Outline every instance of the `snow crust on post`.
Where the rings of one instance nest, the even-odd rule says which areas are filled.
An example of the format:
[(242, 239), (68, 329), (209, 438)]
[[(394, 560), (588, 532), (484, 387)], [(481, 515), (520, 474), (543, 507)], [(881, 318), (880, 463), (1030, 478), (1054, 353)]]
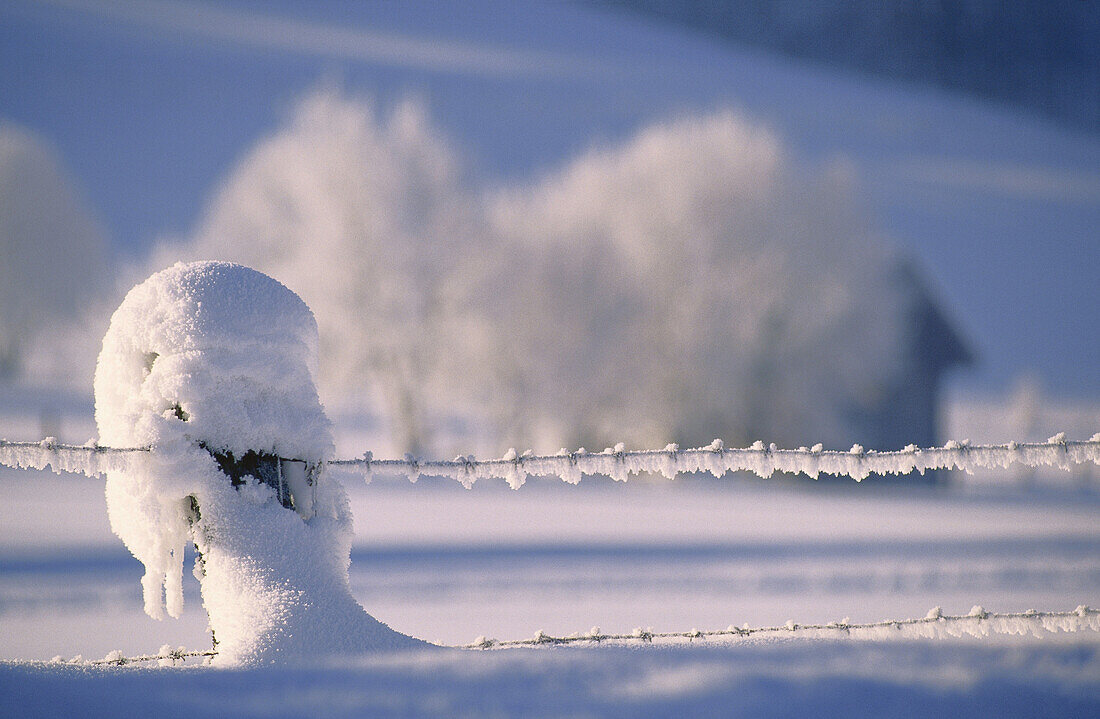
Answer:
[[(316, 371), (316, 323), (308, 307), (295, 294), (275, 280), (241, 265), (216, 262), (178, 264), (154, 275), (131, 290), (113, 316), (97, 364), (95, 380), (96, 419), (102, 444), (118, 447), (151, 447), (166, 438), (186, 435), (215, 449), (242, 454), (249, 450), (277, 450), (282, 456), (318, 461), (332, 456), (331, 428), (318, 399), (312, 378)], [(180, 413), (186, 416), (186, 432), (181, 431)]]
[(1057, 467), (1068, 470), (1074, 466), (1090, 462), (1100, 465), (1100, 432), (1086, 441), (1069, 441), (1062, 432), (1041, 443), (1009, 443), (1002, 445), (971, 446), (968, 442), (949, 441), (944, 447), (922, 449), (912, 445), (898, 451), (873, 451), (857, 445), (846, 451), (824, 450), (819, 444), (811, 448), (781, 449), (758, 441), (748, 448), (726, 448), (719, 438), (706, 447), (683, 450), (673, 443), (660, 450), (627, 451), (622, 443), (595, 454), (582, 448), (572, 452), (564, 449), (557, 454), (536, 456), (529, 451), (519, 454), (512, 448), (502, 458), (478, 461), (471, 457), (459, 457), (451, 461), (425, 461), (410, 457), (403, 459), (375, 459), (369, 455), (359, 460), (332, 460), (330, 467), (362, 474), (368, 482), (376, 475), (405, 475), (414, 482), (421, 476), (450, 478), (469, 488), (480, 479), (500, 478), (517, 490), (531, 476), (556, 476), (568, 483), (577, 484), (584, 475), (600, 475), (625, 482), (633, 475), (644, 473), (661, 475), (671, 480), (680, 474), (707, 472), (718, 478), (729, 472), (748, 471), (767, 479), (777, 472), (806, 475), (816, 479), (822, 475), (847, 476), (859, 482), (871, 475), (900, 475), (940, 469), (958, 469), (972, 474), (975, 470), (1005, 468), (1014, 464)]
[(143, 584), (146, 611), (151, 617), (179, 616), (183, 609), (182, 572), (185, 546), (192, 541), (200, 554), (195, 569), (218, 646), (217, 664), (255, 663), (409, 646), (415, 642), (372, 618), (354, 601), (347, 583), (353, 520), (342, 485), (321, 473), (315, 480), (312, 516), (307, 520), (281, 504), (271, 487), (247, 475), (236, 488), (221, 470), (213, 454), (241, 456), (250, 451), (299, 460), (319, 468), (332, 456), (332, 431), (315, 389), (317, 330), (312, 313), (300, 298), (275, 280), (246, 267), (226, 262), (179, 263), (133, 287), (112, 317), (95, 372), (96, 419), (101, 441), (113, 446), (152, 448), (129, 455), (125, 467), (107, 467), (106, 496), (111, 527), (146, 568)]

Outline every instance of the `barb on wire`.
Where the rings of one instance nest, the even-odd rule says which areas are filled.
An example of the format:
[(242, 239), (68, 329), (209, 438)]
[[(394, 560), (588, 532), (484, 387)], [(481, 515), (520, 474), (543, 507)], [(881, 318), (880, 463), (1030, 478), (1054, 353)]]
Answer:
[[(660, 474), (671, 480), (679, 474), (707, 472), (718, 478), (729, 472), (750, 471), (766, 479), (776, 472), (801, 473), (817, 479), (821, 474), (850, 477), (860, 482), (871, 474), (906, 474), (941, 469), (958, 469), (972, 474), (975, 469), (1005, 468), (1016, 463), (1031, 467), (1048, 466), (1066, 469), (1089, 462), (1100, 464), (1100, 432), (1085, 441), (1068, 440), (1062, 432), (1044, 442), (983, 445), (952, 441), (941, 447), (919, 448), (914, 445), (895, 451), (867, 450), (857, 444), (847, 451), (825, 450), (820, 443), (810, 448), (782, 449), (759, 441), (746, 448), (727, 448), (717, 439), (706, 447), (683, 450), (673, 443), (660, 450), (626, 450), (622, 443), (598, 453), (562, 450), (552, 455), (518, 454), (513, 448), (499, 459), (479, 460), (464, 455), (449, 461), (427, 461), (408, 455), (402, 459), (376, 459), (369, 451), (360, 458), (329, 460), (326, 465), (335, 470), (357, 474), (369, 481), (376, 476), (404, 476), (414, 482), (421, 477), (451, 478), (470, 488), (478, 479), (501, 478), (517, 489), (531, 476), (557, 476), (570, 483), (578, 483), (583, 475), (604, 475), (621, 482), (638, 473)], [(102, 447), (93, 442), (83, 445), (62, 444), (49, 437), (39, 442), (0, 442), (0, 465), (28, 469), (51, 469), (94, 476), (125, 469), (130, 454), (155, 451), (153, 447), (125, 448)]]
[[(669, 632), (655, 632), (650, 629), (637, 628), (626, 634), (603, 633), (597, 626), (585, 633), (558, 637), (539, 631), (529, 639), (498, 640), (481, 636), (468, 644), (448, 646), (454, 649), (504, 649), (517, 647), (636, 642), (646, 644), (704, 640), (710, 638), (742, 639), (757, 636), (795, 636), (809, 638), (827, 636), (860, 639), (932, 639), (967, 636), (982, 638), (995, 634), (1038, 635), (1059, 632), (1100, 631), (1100, 611), (1082, 605), (1071, 611), (1028, 611), (1013, 613), (990, 612), (976, 605), (966, 615), (947, 615), (938, 607), (932, 608), (924, 617), (854, 624), (846, 619), (822, 624), (802, 624), (791, 621), (775, 626), (730, 626), (724, 630)], [(165, 645), (157, 654), (128, 657), (116, 649), (101, 659), (88, 661), (79, 656), (69, 661), (57, 656), (52, 663), (112, 666), (120, 666), (156, 661), (163, 666), (174, 666), (188, 658), (211, 658), (218, 654), (217, 650), (188, 651), (182, 647), (174, 650)]]

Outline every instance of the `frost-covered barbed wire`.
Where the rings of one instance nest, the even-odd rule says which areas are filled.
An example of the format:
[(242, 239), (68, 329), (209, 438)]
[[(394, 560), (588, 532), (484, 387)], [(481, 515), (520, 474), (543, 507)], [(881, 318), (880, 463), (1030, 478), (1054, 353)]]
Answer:
[(483, 649), (583, 643), (622, 642), (652, 643), (659, 640), (681, 641), (720, 637), (729, 638), (775, 635), (812, 638), (841, 636), (873, 640), (894, 638), (911, 639), (932, 639), (969, 636), (980, 638), (996, 634), (1019, 635), (1084, 631), (1100, 631), (1100, 611), (1081, 605), (1074, 610), (1060, 612), (1029, 610), (1017, 613), (993, 613), (976, 604), (966, 615), (946, 615), (939, 606), (932, 608), (924, 617), (864, 623), (851, 623), (848, 619), (822, 624), (800, 624), (791, 620), (782, 625), (753, 627), (746, 624), (740, 627), (731, 625), (725, 630), (674, 632), (655, 632), (650, 629), (637, 628), (630, 634), (603, 634), (597, 626), (585, 633), (558, 637), (539, 631), (529, 639), (500, 641), (482, 636), (471, 643), (457, 648)]
[(129, 457), (136, 453), (147, 453), (152, 451), (150, 447), (120, 448), (100, 446), (93, 439), (83, 445), (64, 444), (51, 436), (39, 441), (17, 441), (0, 440), (0, 465), (14, 468), (43, 470), (49, 468), (57, 473), (66, 472), (98, 477), (108, 472), (125, 470), (129, 463)]
[[(800, 624), (791, 620), (782, 625), (753, 627), (745, 624), (740, 627), (731, 625), (724, 630), (661, 632), (639, 628), (628, 634), (603, 633), (597, 626), (587, 632), (558, 637), (539, 631), (529, 639), (498, 640), (482, 636), (467, 644), (449, 646), (456, 649), (501, 649), (515, 647), (639, 642), (647, 644), (657, 642), (680, 643), (711, 638), (738, 639), (767, 636), (793, 636), (801, 638), (842, 637), (867, 640), (898, 639), (939, 639), (949, 637), (968, 637), (982, 638), (994, 635), (1042, 635), (1046, 633), (1090, 631), (1100, 631), (1100, 611), (1082, 605), (1071, 611), (1043, 611), (1031, 610), (1015, 613), (988, 612), (982, 606), (974, 606), (969, 613), (962, 615), (945, 615), (940, 607), (933, 607), (924, 617), (853, 624), (848, 619), (822, 624)], [(160, 666), (174, 666), (190, 658), (210, 658), (217, 655), (217, 650), (189, 651), (182, 647), (174, 649), (165, 644), (157, 653), (130, 657), (116, 649), (98, 660), (86, 660), (79, 656), (67, 661), (58, 655), (51, 663), (120, 666), (156, 661)]]
[(531, 476), (557, 476), (569, 483), (578, 484), (583, 475), (601, 475), (625, 482), (632, 475), (652, 472), (673, 480), (677, 475), (704, 472), (720, 477), (728, 472), (749, 471), (767, 479), (776, 472), (801, 473), (817, 479), (820, 475), (848, 476), (860, 482), (871, 474), (905, 474), (940, 469), (959, 469), (969, 473), (980, 468), (1004, 468), (1013, 464), (1067, 468), (1089, 462), (1100, 464), (1100, 432), (1085, 441), (1071, 441), (1061, 432), (1044, 443), (1009, 443), (1002, 445), (972, 445), (968, 442), (949, 441), (944, 447), (922, 449), (912, 445), (898, 451), (873, 451), (856, 444), (848, 451), (824, 450), (820, 443), (810, 448), (784, 449), (758, 441), (748, 448), (726, 448), (718, 438), (706, 447), (683, 450), (673, 443), (660, 450), (627, 451), (622, 443), (598, 453), (562, 450), (554, 455), (518, 454), (513, 448), (501, 458), (479, 461), (470, 456), (447, 461), (422, 461), (415, 458), (376, 460), (368, 454), (360, 459), (331, 461), (330, 466), (363, 474), (368, 482), (376, 475), (403, 474), (413, 481), (426, 476), (451, 478), (470, 488), (478, 479), (501, 478), (517, 489)]
[[(404, 459), (375, 459), (369, 451), (362, 458), (330, 460), (328, 466), (339, 471), (362, 476), (368, 483), (376, 476), (405, 476), (413, 482), (422, 477), (452, 478), (468, 488), (481, 479), (501, 478), (517, 489), (533, 476), (556, 476), (569, 483), (578, 484), (584, 475), (600, 475), (626, 482), (632, 474), (653, 473), (672, 479), (681, 474), (707, 472), (718, 478), (729, 472), (748, 471), (766, 479), (776, 472), (807, 475), (816, 479), (821, 475), (848, 476), (860, 482), (871, 474), (900, 475), (942, 469), (957, 469), (971, 474), (978, 469), (1006, 468), (1013, 465), (1058, 467), (1064, 469), (1091, 462), (1100, 465), (1100, 432), (1085, 441), (1067, 440), (1064, 432), (1039, 443), (1011, 442), (999, 445), (973, 445), (966, 441), (948, 441), (943, 447), (919, 448), (914, 445), (895, 451), (866, 450), (858, 444), (846, 451), (826, 450), (820, 445), (785, 450), (759, 441), (746, 448), (727, 448), (717, 439), (705, 448), (681, 449), (673, 443), (660, 450), (626, 450), (622, 443), (598, 453), (562, 450), (554, 455), (536, 455), (529, 450), (520, 454), (511, 448), (502, 458), (483, 460), (464, 455), (448, 461), (424, 460), (407, 455)], [(124, 467), (128, 453), (151, 452), (153, 448), (109, 448), (90, 443), (83, 445), (66, 445), (49, 438), (40, 442), (0, 442), (0, 464), (18, 468), (75, 472), (93, 476)]]
[(127, 656), (120, 650), (114, 650), (106, 654), (103, 658), (94, 660), (86, 660), (80, 655), (68, 660), (58, 655), (51, 660), (50, 664), (69, 664), (91, 666), (107, 665), (112, 666), (122, 666), (155, 661), (161, 666), (174, 666), (183, 663), (192, 658), (211, 658), (217, 655), (217, 650), (190, 651), (182, 646), (174, 649), (164, 644), (156, 654), (149, 654), (133, 656)]

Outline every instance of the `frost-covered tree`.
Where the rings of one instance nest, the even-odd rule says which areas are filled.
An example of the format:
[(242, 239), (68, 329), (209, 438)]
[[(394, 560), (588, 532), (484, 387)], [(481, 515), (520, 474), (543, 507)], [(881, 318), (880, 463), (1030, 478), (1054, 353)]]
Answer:
[(528, 444), (542, 450), (625, 441), (636, 446), (707, 443), (716, 436), (738, 443), (760, 439), (795, 445), (820, 441), (835, 447), (865, 440), (912, 366), (916, 333), (911, 329), (924, 297), (904, 262), (872, 229), (855, 197), (851, 174), (842, 161), (811, 168), (794, 160), (775, 134), (728, 111), (649, 126), (618, 146), (592, 150), (557, 171), (527, 185), (477, 191), (466, 186), (454, 152), (418, 106), (406, 103), (380, 114), (369, 103), (323, 88), (302, 100), (289, 124), (251, 149), (216, 195), (191, 242), (163, 248), (155, 266), (180, 258), (230, 259), (258, 268), (293, 288), (314, 308), (321, 331), (321, 387), (329, 402), (368, 388), (395, 430), (395, 443), (403, 449), (440, 451), (429, 432), (444, 417), (461, 416), (490, 431), (492, 450)]
[(367, 396), (379, 401), (394, 430), (396, 444), (411, 451), (422, 449), (427, 437), (425, 412), (439, 403), (433, 398), (448, 335), (461, 320), (447, 294), (468, 253), (477, 254), (468, 233), (470, 200), (460, 191), (459, 168), (454, 153), (431, 126), (421, 106), (407, 101), (383, 115), (365, 101), (348, 99), (332, 88), (323, 88), (302, 99), (287, 126), (259, 142), (241, 161), (213, 200), (195, 236), (186, 248), (165, 247), (153, 262), (156, 267), (178, 257), (231, 259), (264, 271), (298, 292), (317, 313), (321, 335), (321, 384), (326, 397)]
[(849, 442), (860, 408), (876, 406), (904, 368), (904, 318), (915, 298), (912, 286), (895, 282), (900, 259), (870, 229), (852, 194), (850, 177), (841, 164), (817, 170), (796, 166), (776, 136), (727, 112), (649, 127), (620, 147), (593, 151), (529, 188), (502, 193), (493, 203), (492, 226), (518, 252), (492, 273), (504, 280), (491, 289), (484, 305), (501, 329), (499, 376), (507, 379), (502, 405), (539, 445), (626, 442), (653, 447), (672, 439), (695, 446), (718, 436), (740, 443), (760, 438), (784, 443)]
[[(86, 303), (102, 294), (106, 272), (106, 236), (90, 207), (48, 141), (29, 130), (10, 123), (0, 122), (0, 297), (0, 379), (11, 378), (39, 368), (29, 366), (28, 353), (44, 329), (55, 328), (77, 318)], [(85, 370), (90, 379), (91, 360)]]

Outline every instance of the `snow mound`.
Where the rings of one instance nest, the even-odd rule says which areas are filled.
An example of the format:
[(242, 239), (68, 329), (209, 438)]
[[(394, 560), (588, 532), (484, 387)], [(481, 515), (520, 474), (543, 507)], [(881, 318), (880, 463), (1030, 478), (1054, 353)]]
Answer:
[(179, 435), (183, 425), (189, 438), (215, 448), (241, 454), (249, 450), (265, 450), (285, 456), (317, 462), (331, 454), (331, 430), (315, 389), (317, 330), (312, 313), (300, 298), (277, 281), (244, 266), (221, 262), (177, 263), (133, 288), (112, 318), (97, 365), (95, 381), (96, 418), (102, 443), (112, 446), (149, 446)]
[[(352, 518), (343, 486), (320, 471), (333, 452), (331, 428), (315, 389), (317, 328), (311, 311), (297, 295), (270, 277), (241, 265), (217, 262), (176, 263), (133, 288), (113, 316), (95, 372), (96, 418), (102, 442), (120, 446), (153, 446), (156, 451), (137, 457), (127, 469), (107, 472), (107, 505), (112, 528), (144, 566), (145, 611), (152, 617), (179, 616), (183, 609), (182, 568), (186, 543), (193, 542), (199, 554), (195, 568), (222, 664), (254, 663), (407, 646), (415, 642), (371, 618), (355, 601), (348, 586)], [(285, 473), (308, 486), (309, 497), (283, 497), (279, 488)]]

